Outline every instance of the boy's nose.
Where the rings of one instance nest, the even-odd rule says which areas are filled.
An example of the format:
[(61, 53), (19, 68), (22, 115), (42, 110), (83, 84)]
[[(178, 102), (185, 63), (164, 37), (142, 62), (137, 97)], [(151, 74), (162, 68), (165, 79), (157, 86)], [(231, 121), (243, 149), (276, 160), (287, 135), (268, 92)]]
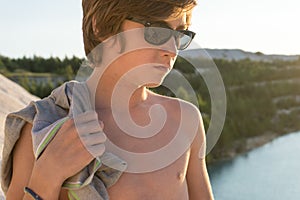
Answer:
[(162, 51), (162, 53), (171, 57), (177, 57), (175, 56), (179, 53), (178, 52), (176, 41), (174, 37), (171, 37), (166, 43), (160, 46), (160, 48)]

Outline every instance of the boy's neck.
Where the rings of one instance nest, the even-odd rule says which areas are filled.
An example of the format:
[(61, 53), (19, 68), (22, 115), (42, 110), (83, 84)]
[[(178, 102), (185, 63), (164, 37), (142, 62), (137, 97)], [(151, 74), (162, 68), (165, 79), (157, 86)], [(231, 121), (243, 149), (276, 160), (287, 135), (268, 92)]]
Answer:
[(117, 86), (112, 82), (107, 82), (104, 80), (99, 82), (97, 88), (93, 88), (93, 82), (86, 81), (91, 92), (95, 90), (94, 95), (92, 92), (91, 98), (94, 98), (95, 102), (95, 110), (108, 110), (113, 108), (114, 111), (121, 112), (137, 108), (144, 105), (148, 97), (148, 89), (144, 86), (138, 87), (131, 84), (121, 84)]

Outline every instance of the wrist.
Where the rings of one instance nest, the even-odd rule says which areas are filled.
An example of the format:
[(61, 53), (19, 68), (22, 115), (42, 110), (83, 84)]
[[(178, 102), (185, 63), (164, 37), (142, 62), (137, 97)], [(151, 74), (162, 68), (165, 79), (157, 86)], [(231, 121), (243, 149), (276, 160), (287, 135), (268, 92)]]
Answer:
[(45, 169), (41, 168), (37, 165), (34, 165), (30, 180), (27, 186), (29, 188), (32, 190), (37, 194), (43, 199), (58, 199), (59, 194), (61, 189), (62, 181), (55, 177), (55, 176)]
[(32, 173), (31, 178), (38, 179), (44, 179), (47, 184), (51, 183), (54, 186), (61, 186), (65, 180), (66, 179), (61, 176), (60, 175), (60, 170), (56, 169), (48, 164), (46, 163), (38, 162), (41, 160), (37, 160), (34, 165)]
[(33, 198), (35, 200), (43, 200), (40, 196), (31, 189), (29, 187), (25, 187), (24, 189), (24, 193), (30, 196), (32, 197), (30, 198)]

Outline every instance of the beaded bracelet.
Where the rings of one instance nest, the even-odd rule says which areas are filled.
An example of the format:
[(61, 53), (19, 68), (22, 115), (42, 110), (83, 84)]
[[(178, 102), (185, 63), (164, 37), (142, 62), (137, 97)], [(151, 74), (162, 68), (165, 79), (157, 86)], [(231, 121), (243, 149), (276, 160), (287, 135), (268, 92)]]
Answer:
[(42, 198), (31, 189), (27, 187), (24, 187), (24, 192), (32, 196), (34, 200), (44, 200)]

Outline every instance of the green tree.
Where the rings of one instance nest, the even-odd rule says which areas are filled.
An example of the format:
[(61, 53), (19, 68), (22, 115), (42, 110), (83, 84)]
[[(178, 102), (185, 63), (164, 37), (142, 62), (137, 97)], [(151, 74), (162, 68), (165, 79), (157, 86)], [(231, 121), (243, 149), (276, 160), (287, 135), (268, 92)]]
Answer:
[(71, 65), (68, 65), (64, 68), (65, 70), (64, 76), (65, 76), (67, 80), (71, 80), (74, 79), (74, 75), (75, 77), (73, 69)]

